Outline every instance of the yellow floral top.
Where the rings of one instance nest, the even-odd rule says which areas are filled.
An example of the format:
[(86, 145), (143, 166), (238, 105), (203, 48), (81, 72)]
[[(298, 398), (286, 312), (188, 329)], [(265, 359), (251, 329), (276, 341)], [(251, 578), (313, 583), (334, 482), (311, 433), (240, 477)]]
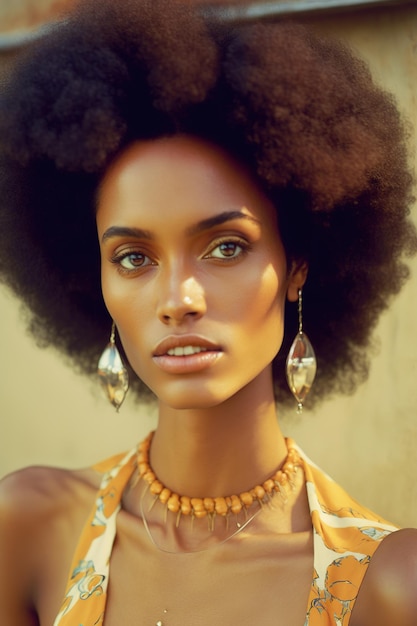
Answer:
[[(397, 529), (357, 503), (339, 486), (308, 459), (292, 440), (287, 440), (288, 446), (297, 448), (301, 456), (306, 479), (306, 485), (314, 532), (314, 574), (309, 597), (304, 626), (348, 626), (352, 610), (362, 581), (373, 554), (384, 537)], [(121, 497), (136, 467), (136, 448), (127, 454), (114, 457), (94, 467), (104, 473), (96, 502), (83, 530), (72, 564), (64, 600), (53, 626), (99, 626), (103, 624), (106, 604), (106, 594), (109, 576), (109, 564), (116, 531), (116, 518), (121, 505)]]

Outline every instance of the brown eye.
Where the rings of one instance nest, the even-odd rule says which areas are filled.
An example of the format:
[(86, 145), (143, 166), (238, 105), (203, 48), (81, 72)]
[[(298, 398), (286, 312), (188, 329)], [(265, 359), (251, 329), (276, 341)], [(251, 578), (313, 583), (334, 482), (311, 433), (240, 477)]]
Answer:
[(237, 253), (237, 252), (241, 250), (240, 246), (237, 244), (233, 242), (228, 242), (230, 243), (224, 243), (222, 244), (218, 247), (220, 252), (222, 256), (229, 257), (234, 257)]
[(143, 266), (147, 264), (146, 262), (147, 258), (144, 254), (133, 253), (128, 255), (127, 255), (120, 260), (120, 265), (125, 269), (134, 269)]
[(246, 248), (245, 244), (240, 241), (226, 240), (217, 244), (205, 257), (206, 258), (224, 259), (227, 260), (237, 259), (239, 256), (245, 252)]
[(115, 265), (119, 266), (120, 270), (126, 272), (132, 272), (136, 270), (150, 265), (154, 265), (154, 262), (146, 255), (140, 252), (127, 252), (115, 256), (112, 261)]

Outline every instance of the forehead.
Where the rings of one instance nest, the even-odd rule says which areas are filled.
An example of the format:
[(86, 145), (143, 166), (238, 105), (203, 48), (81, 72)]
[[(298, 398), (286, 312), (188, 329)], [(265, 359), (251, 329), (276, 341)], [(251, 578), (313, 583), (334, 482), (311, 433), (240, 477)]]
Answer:
[(218, 147), (200, 139), (187, 136), (174, 136), (174, 137), (136, 142), (127, 148), (117, 159), (105, 175), (101, 183), (98, 199), (98, 216), (111, 213), (114, 218), (119, 214), (121, 218), (141, 215), (156, 218), (160, 216), (165, 218), (169, 212), (174, 215), (185, 214), (191, 219), (209, 217), (214, 214), (226, 210), (246, 209), (249, 213), (264, 211), (269, 220), (275, 221), (275, 212), (272, 206), (248, 170), (228, 154)]

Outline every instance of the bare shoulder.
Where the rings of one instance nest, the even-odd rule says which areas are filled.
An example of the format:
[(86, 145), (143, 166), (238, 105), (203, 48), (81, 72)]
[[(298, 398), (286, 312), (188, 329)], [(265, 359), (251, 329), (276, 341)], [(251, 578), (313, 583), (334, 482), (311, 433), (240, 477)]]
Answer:
[(401, 529), (389, 535), (384, 539), (374, 555), (362, 585), (354, 610), (353, 626), (393, 626), (415, 626), (417, 622), (417, 529)]
[(11, 626), (25, 626), (40, 623), (37, 616), (40, 610), (48, 611), (44, 598), (44, 591), (48, 585), (57, 587), (57, 594), (62, 592), (61, 585), (69, 569), (71, 554), (75, 547), (80, 533), (93, 503), (100, 477), (94, 470), (71, 471), (54, 468), (32, 467), (10, 474), (0, 481), (0, 591), (1, 621)]
[(3, 504), (8, 501), (20, 504), (24, 504), (27, 497), (34, 497), (38, 498), (43, 495), (50, 496), (52, 491), (66, 491), (84, 483), (96, 486), (99, 484), (100, 477), (99, 473), (90, 468), (78, 470), (72, 470), (54, 467), (38, 466), (32, 466), (10, 473), (0, 480), (0, 502)]
[(92, 469), (78, 470), (70, 470), (48, 467), (30, 467), (8, 475), (0, 481), (0, 499), (1, 523), (7, 527), (9, 523), (13, 521), (13, 526), (10, 530), (30, 527), (33, 531), (38, 524), (47, 518), (52, 520), (64, 512), (68, 515), (68, 507), (82, 506), (89, 493), (96, 491), (100, 481), (100, 475)]

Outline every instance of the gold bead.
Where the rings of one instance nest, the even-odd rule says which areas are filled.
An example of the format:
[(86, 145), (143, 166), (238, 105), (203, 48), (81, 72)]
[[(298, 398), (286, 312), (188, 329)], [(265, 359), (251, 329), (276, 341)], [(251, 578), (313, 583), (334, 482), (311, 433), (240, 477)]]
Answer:
[(159, 500), (162, 502), (160, 503), (166, 504), (172, 493), (169, 489), (165, 487), (161, 492), (159, 495)]
[(274, 482), (272, 479), (268, 479), (263, 483), (263, 487), (265, 490), (265, 492), (269, 494), (273, 492), (274, 490)]
[(293, 473), (295, 469), (294, 465), (292, 462), (288, 462), (284, 465), (283, 470), (286, 474), (291, 473)]
[(179, 511), (180, 507), (180, 502), (178, 494), (174, 493), (169, 498), (167, 502), (167, 508), (172, 512), (176, 513)]
[(288, 482), (288, 478), (286, 474), (282, 472), (281, 473), (278, 480), (280, 484), (280, 485), (285, 486)]
[(231, 498), (231, 502), (230, 509), (232, 513), (237, 514), (242, 510), (243, 506), (242, 502), (241, 501), (238, 496), (232, 494)]
[(150, 470), (143, 474), (143, 476), (144, 480), (150, 484), (156, 480), (156, 475)]
[(226, 516), (228, 512), (228, 508), (225, 497), (216, 497), (218, 498), (214, 498), (215, 505), (215, 509), (216, 513), (222, 516)]
[(264, 499), (266, 494), (265, 490), (262, 486), (258, 485), (253, 490), (255, 494), (256, 499), (257, 499), (260, 501)]
[(181, 507), (181, 513), (185, 515), (189, 515), (191, 513), (192, 509), (191, 500), (190, 498), (186, 496), (182, 496), (180, 499)]
[(196, 517), (197, 518), (201, 518), (207, 516), (207, 512), (205, 508), (203, 499), (199, 498), (191, 498), (192, 511), (192, 515)]
[(163, 484), (158, 480), (154, 480), (154, 481), (150, 486), (150, 492), (155, 495), (157, 495), (161, 493), (163, 489)]
[(215, 504), (213, 498), (205, 497), (203, 500), (205, 510), (209, 513), (213, 513), (215, 509)]
[(244, 505), (248, 508), (253, 504), (253, 496), (248, 492), (242, 492), (239, 496)]

